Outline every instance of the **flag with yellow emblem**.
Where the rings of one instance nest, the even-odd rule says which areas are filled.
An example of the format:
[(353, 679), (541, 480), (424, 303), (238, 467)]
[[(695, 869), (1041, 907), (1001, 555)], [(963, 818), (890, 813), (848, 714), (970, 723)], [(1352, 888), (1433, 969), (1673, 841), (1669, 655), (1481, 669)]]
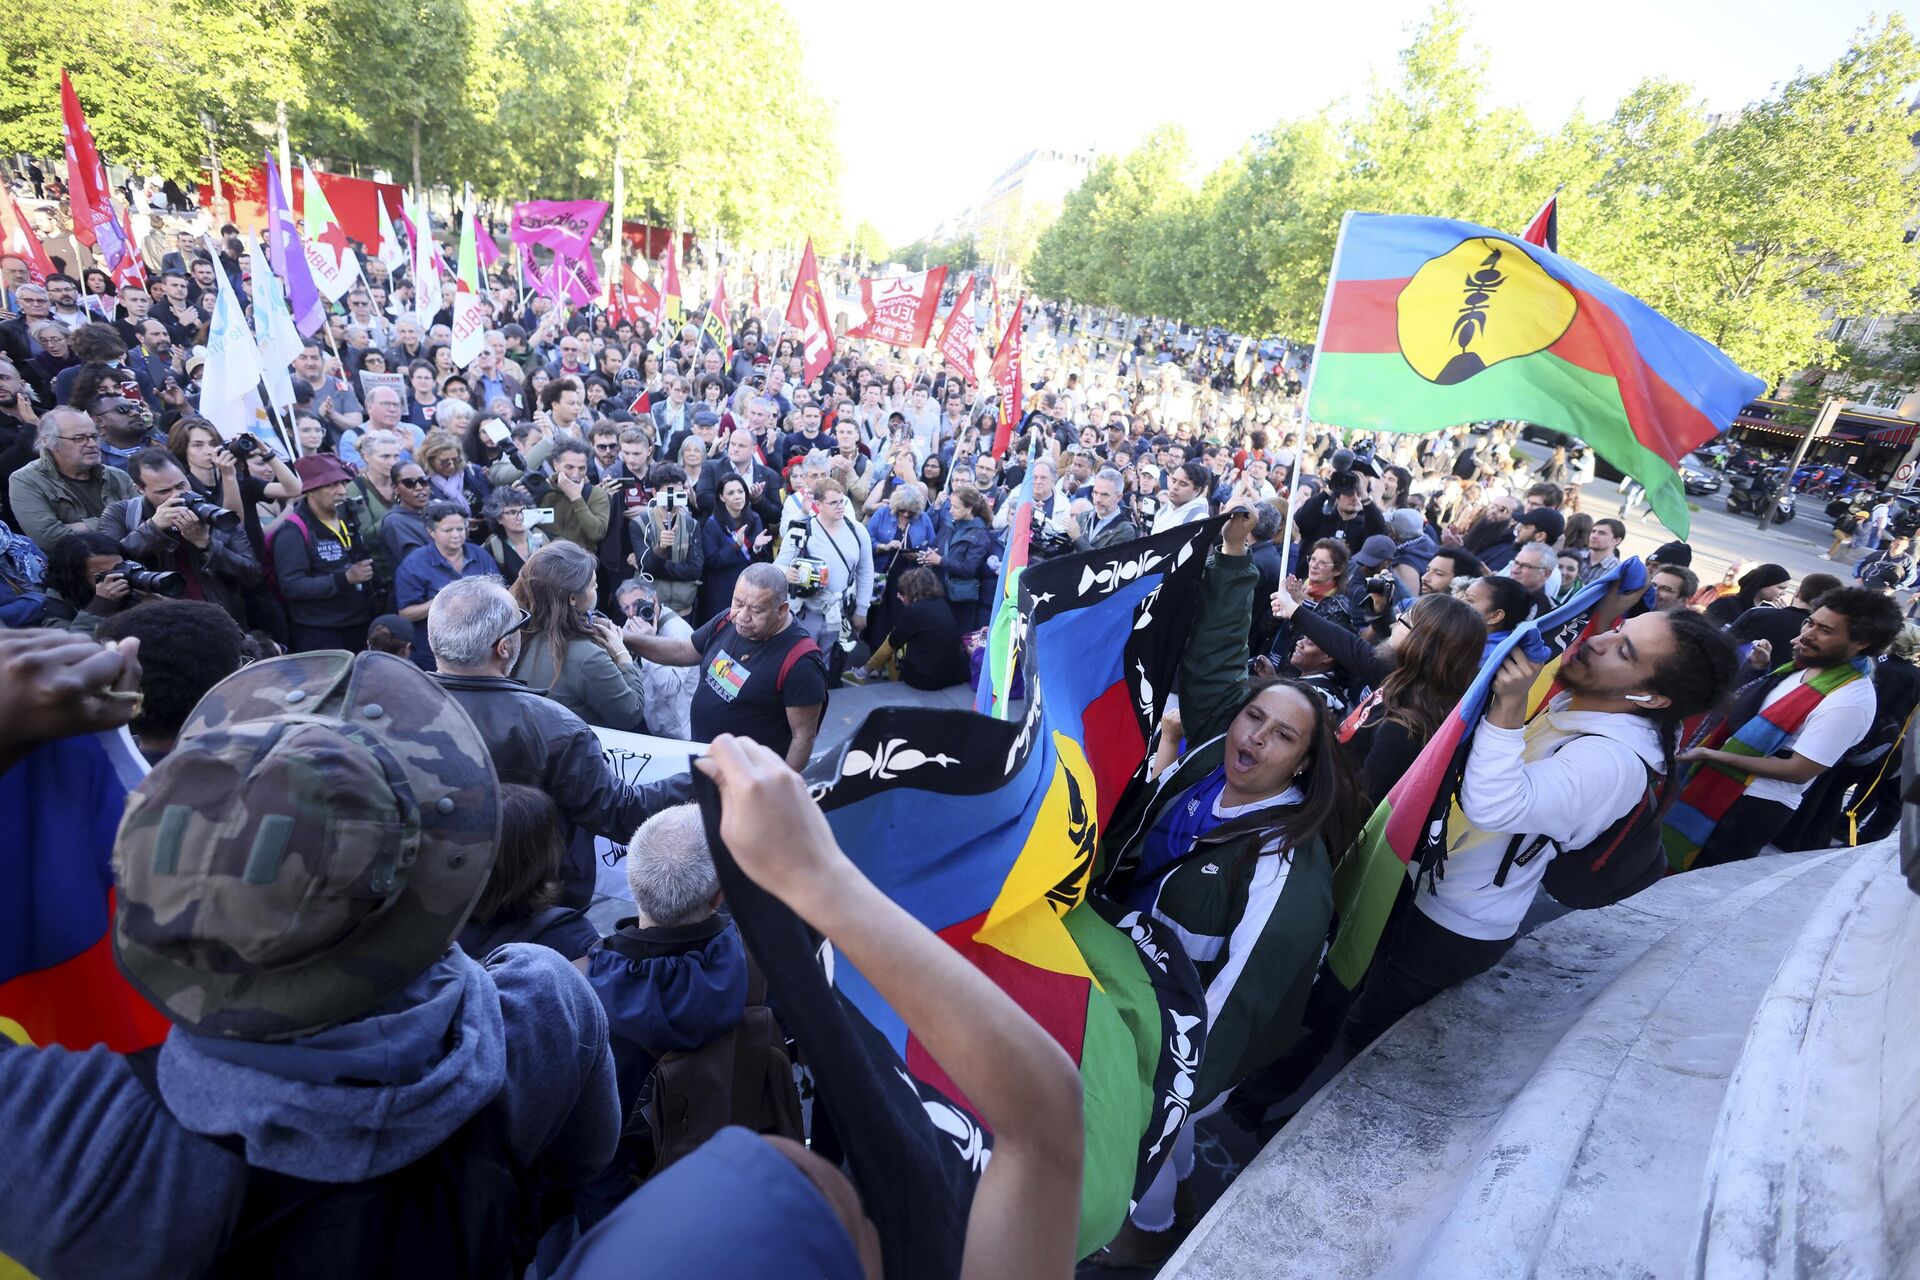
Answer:
[[(1022, 651), (1030, 700), (1025, 716), (1007, 722), (965, 711), (892, 706), (873, 711), (836, 757), (817, 765), (808, 777), (842, 847), (878, 887), (986, 972), (1060, 1042), (1081, 1069), (1087, 1144), (1080, 1231), (1083, 1254), (1111, 1239), (1163, 1160), (1186, 1117), (1206, 1024), (1203, 989), (1177, 938), (1150, 918), (1088, 895), (1089, 877), (1101, 829), (1124, 800), (1146, 783), (1147, 747), (1172, 688), (1211, 543), (1220, 533), (1217, 519), (1106, 550), (1036, 563), (1020, 581)], [(819, 1080), (820, 1096), (856, 1170), (876, 1149), (862, 1137), (883, 1125), (894, 1169), (876, 1171), (883, 1182), (904, 1164), (901, 1131), (928, 1124), (919, 1146), (976, 1173), (991, 1142), (965, 1099), (862, 972), (836, 956), (828, 985), (816, 982), (805, 935), (771, 898), (734, 892), (738, 877), (722, 863), (723, 884), (740, 925)], [(926, 1208), (927, 1191), (900, 1248), (920, 1251), (946, 1220)], [(890, 1266), (888, 1224), (877, 1219)]]

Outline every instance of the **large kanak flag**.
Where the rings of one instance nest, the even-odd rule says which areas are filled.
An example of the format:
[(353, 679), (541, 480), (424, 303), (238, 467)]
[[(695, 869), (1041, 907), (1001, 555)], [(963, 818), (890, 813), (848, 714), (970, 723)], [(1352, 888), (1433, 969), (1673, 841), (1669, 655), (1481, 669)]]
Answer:
[(864, 318), (846, 331), (849, 337), (878, 341), (890, 346), (911, 349), (923, 348), (927, 345), (948, 271), (945, 265), (908, 275), (863, 278), (860, 282), (860, 307)]
[(1468, 223), (1428, 217), (1349, 213), (1343, 222), (1329, 281), (1306, 414), (1311, 421), (1350, 430), (1419, 433), (1480, 421), (1521, 420), (1569, 432), (1645, 487), (1650, 505), (1667, 528), (1684, 538), (1690, 529), (1689, 510), (1676, 468), (1683, 455), (1725, 430), (1745, 404), (1765, 389), (1762, 380), (1741, 370), (1723, 352), (1577, 264), (1510, 235)]
[[(808, 771), (810, 783), (841, 847), (877, 887), (996, 982), (1059, 1042), (1081, 1071), (1086, 1148), (1078, 1244), (1083, 1255), (1109, 1241), (1159, 1168), (1185, 1118), (1204, 1043), (1207, 1010), (1199, 979), (1178, 938), (1152, 918), (1088, 893), (1098, 843), (1112, 815), (1146, 785), (1147, 744), (1172, 689), (1211, 543), (1221, 527), (1216, 519), (1099, 552), (1051, 560), (1028, 571), (1020, 591), (1030, 699), (1023, 718), (1004, 722), (946, 708), (888, 707), (872, 712), (836, 756)], [(824, 1107), (880, 1234), (887, 1276), (919, 1279), (957, 1276), (971, 1186), (989, 1158), (992, 1136), (954, 1083), (864, 972), (836, 953), (823, 970), (813, 940), (784, 907), (743, 880), (724, 853), (710, 812), (709, 837), (730, 907), (812, 1069)]]
[(785, 316), (786, 324), (798, 330), (804, 354), (803, 378), (810, 382), (821, 374), (834, 358), (835, 344), (817, 268), (813, 245), (808, 238)]

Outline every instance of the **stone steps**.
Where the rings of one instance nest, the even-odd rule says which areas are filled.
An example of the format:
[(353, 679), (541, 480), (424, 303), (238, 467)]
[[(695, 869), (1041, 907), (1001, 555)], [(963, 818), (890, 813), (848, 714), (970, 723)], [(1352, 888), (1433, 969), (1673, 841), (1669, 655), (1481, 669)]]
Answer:
[(1729, 1085), (1782, 965), (1821, 924), (1830, 892), (1859, 878), (1862, 861), (1886, 864), (1885, 850), (1771, 857), (1674, 877), (1614, 909), (1566, 915), (1523, 939), (1497, 968), (1411, 1014), (1325, 1087), (1249, 1166), (1160, 1274), (1167, 1276), (1665, 1276), (1686, 1274), (1703, 1231), (1702, 1194)]

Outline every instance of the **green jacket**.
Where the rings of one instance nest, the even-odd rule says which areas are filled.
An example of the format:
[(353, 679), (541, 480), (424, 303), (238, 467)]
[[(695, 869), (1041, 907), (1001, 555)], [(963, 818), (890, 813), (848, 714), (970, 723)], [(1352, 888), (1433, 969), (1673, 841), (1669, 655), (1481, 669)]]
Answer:
[[(1190, 854), (1162, 875), (1152, 912), (1176, 928), (1205, 987), (1209, 1025), (1192, 1107), (1196, 1110), (1284, 1053), (1299, 1036), (1306, 1000), (1333, 917), (1332, 870), (1327, 850), (1318, 839), (1302, 849), (1284, 852), (1257, 821), (1234, 820), (1197, 839)], [(1225, 731), (1247, 700), (1248, 624), (1258, 577), (1249, 558), (1215, 554), (1210, 565), (1178, 677), (1182, 717), (1191, 748), (1147, 793), (1111, 822), (1101, 852), (1123, 876), (1138, 860), (1148, 832), (1169, 808), (1223, 763)]]

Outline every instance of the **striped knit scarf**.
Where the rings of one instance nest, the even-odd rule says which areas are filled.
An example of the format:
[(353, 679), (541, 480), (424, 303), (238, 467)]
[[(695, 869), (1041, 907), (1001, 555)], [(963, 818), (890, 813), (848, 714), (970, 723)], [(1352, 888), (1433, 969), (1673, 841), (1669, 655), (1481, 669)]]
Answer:
[[(1756, 711), (1733, 731), (1739, 720), (1739, 707), (1700, 745), (1755, 759), (1774, 755), (1829, 693), (1858, 679), (1870, 678), (1872, 667), (1868, 658), (1856, 658), (1852, 662), (1821, 670), (1769, 706), (1759, 709), (1769, 692), (1794, 670), (1791, 662), (1783, 664), (1758, 683), (1757, 695), (1742, 699)], [(1666, 818), (1663, 842), (1673, 872), (1687, 871), (1715, 827), (1754, 779), (1751, 773), (1720, 763), (1703, 763), (1692, 766), (1679, 797)]]

